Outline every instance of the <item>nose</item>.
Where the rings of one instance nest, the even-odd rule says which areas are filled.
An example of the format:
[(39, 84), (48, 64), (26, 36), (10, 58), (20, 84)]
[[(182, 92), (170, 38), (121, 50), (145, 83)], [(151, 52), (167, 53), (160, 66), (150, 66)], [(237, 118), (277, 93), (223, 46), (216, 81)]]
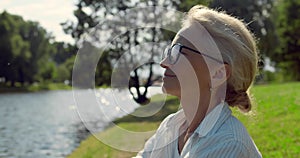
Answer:
[(166, 58), (162, 59), (161, 63), (160, 61), (160, 66), (163, 68), (169, 68), (170, 67), (170, 63), (169, 65), (167, 58), (169, 57), (164, 57)]

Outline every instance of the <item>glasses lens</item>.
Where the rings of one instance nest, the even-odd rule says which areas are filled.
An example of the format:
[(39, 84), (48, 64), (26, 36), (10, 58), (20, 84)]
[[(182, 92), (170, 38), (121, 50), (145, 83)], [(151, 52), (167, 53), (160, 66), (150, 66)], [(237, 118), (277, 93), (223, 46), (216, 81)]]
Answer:
[(172, 64), (175, 64), (178, 59), (180, 51), (180, 46), (178, 45), (174, 45), (171, 50), (170, 54), (169, 59)]
[(162, 54), (161, 58), (162, 60), (166, 58), (168, 54), (169, 48), (170, 50), (169, 45), (168, 48), (167, 46)]

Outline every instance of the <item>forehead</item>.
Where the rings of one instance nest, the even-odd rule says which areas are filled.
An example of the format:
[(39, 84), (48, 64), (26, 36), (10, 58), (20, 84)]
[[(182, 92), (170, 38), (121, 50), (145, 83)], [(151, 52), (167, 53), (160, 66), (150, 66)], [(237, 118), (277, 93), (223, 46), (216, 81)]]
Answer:
[(204, 52), (211, 55), (216, 56), (220, 55), (220, 52), (214, 40), (206, 29), (199, 23), (192, 23), (192, 24), (188, 26), (181, 29), (176, 35), (172, 43), (173, 44), (177, 43), (181, 43), (181, 44), (192, 48), (197, 50), (201, 52)]
[(179, 43), (186, 46), (194, 48), (199, 49), (198, 47), (200, 47), (202, 42), (200, 41), (203, 41), (205, 37), (201, 28), (201, 26), (197, 26), (196, 24), (193, 24), (186, 27), (181, 28), (176, 35), (172, 43), (172, 44)]

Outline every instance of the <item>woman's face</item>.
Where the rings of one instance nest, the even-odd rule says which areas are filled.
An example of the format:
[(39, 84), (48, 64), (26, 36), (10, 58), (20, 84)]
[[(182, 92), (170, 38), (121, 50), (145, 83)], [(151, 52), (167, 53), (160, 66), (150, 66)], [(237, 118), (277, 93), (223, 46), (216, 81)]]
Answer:
[[(165, 72), (163, 78), (163, 91), (166, 93), (180, 97), (181, 97), (181, 93), (195, 95), (193, 90), (198, 89), (202, 93), (209, 90), (210, 86), (210, 76), (207, 64), (202, 55), (188, 49), (183, 48), (179, 56), (178, 61), (174, 64), (170, 64), (168, 57), (164, 58), (161, 62), (161, 67), (165, 68)], [(194, 34), (195, 30), (199, 32), (196, 27), (190, 26), (191, 27), (184, 28), (179, 31), (173, 40), (172, 45), (179, 43), (184, 46), (197, 50), (199, 50), (199, 44), (196, 49), (190, 40), (188, 40), (191, 34)], [(196, 40), (200, 42), (206, 38), (202, 36), (198, 36)]]

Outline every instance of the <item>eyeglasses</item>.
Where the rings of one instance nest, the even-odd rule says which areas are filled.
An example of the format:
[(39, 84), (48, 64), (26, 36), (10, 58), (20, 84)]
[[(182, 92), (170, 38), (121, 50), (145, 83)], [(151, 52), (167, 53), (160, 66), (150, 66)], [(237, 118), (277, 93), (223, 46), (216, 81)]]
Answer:
[[(170, 64), (173, 65), (178, 61), (180, 53), (181, 55), (182, 53), (182, 48), (184, 48), (199, 54), (205, 56), (218, 62), (219, 63), (224, 64), (224, 62), (208, 55), (202, 53), (198, 51), (191, 48), (185, 46), (179, 43), (177, 43), (171, 46), (172, 47), (167, 47), (164, 51), (162, 55), (162, 60), (166, 58), (167, 57), (168, 57)], [(226, 65), (226, 62), (225, 63)]]

